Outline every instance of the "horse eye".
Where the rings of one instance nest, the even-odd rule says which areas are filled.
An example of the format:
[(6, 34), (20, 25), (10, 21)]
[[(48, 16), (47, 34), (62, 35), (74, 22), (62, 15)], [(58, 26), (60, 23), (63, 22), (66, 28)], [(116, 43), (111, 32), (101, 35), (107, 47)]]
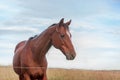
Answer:
[(62, 33), (61, 38), (64, 38), (65, 35), (63, 34)]

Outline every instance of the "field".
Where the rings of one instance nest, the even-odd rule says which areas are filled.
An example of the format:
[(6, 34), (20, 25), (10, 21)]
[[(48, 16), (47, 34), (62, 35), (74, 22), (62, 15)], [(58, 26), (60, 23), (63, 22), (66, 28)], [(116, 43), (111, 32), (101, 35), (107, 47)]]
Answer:
[[(100, 70), (102, 71), (98, 70), (85, 70), (71, 69), (48, 69), (47, 73), (48, 79), (49, 80), (120, 80), (120, 71), (108, 71)], [(1, 66), (0, 69), (0, 80), (18, 80), (18, 77), (14, 72), (12, 68), (13, 67), (7, 67), (9, 66), (5, 67)]]

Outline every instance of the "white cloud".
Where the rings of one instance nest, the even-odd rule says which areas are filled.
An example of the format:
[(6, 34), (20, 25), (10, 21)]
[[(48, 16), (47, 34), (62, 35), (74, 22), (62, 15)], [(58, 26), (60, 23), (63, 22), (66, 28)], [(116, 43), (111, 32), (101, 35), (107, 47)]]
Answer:
[(4, 41), (0, 41), (1, 46), (0, 44), (0, 46), (1, 48), (10, 49), (14, 47), (15, 45), (14, 44), (9, 42), (10, 43), (8, 43)]
[(0, 27), (0, 31), (11, 31), (20, 32), (27, 31), (25, 32), (29, 31), (34, 33), (38, 33), (40, 31), (38, 29), (31, 27), (27, 27), (21, 26), (23, 27), (19, 26), (14, 26), (10, 27), (9, 25), (9, 27), (3, 26), (5, 27)]
[[(6, 1), (1, 1), (1, 3), (0, 3), (0, 10), (7, 12), (8, 11), (9, 13), (12, 12), (12, 13), (15, 13), (20, 11), (20, 9), (17, 9), (17, 7), (16, 4), (13, 5), (14, 2), (11, 1), (11, 2), (8, 1), (7, 3)], [(10, 2), (8, 3), (8, 2)], [(12, 4), (12, 5), (11, 5)]]
[(82, 48), (117, 48), (118, 45), (113, 43), (113, 41), (109, 40), (108, 41), (108, 37), (107, 39), (104, 35), (103, 37), (101, 32), (101, 36), (100, 33), (96, 33), (95, 31), (95, 34), (90, 32), (74, 32), (73, 36), (73, 40), (76, 46), (77, 44), (77, 47)]
[(82, 48), (115, 48), (116, 46), (110, 42), (105, 40), (106, 39), (101, 38), (97, 36), (88, 36), (84, 37), (79, 38), (81, 39), (80, 42), (82, 46)]
[(0, 10), (9, 9), (9, 6), (7, 5), (0, 4)]

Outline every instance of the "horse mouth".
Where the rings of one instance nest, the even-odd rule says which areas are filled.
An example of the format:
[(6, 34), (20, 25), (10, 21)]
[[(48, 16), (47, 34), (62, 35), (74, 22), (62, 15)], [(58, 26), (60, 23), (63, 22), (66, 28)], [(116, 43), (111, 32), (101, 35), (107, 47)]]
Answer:
[(69, 60), (74, 60), (75, 56), (76, 55), (66, 54), (66, 59)]

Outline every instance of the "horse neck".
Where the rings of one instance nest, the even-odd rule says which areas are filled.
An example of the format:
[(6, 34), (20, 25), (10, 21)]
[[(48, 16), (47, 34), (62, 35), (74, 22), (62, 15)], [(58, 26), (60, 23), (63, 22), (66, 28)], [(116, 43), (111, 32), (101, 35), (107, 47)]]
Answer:
[[(32, 45), (33, 43), (32, 52), (33, 54), (36, 59), (38, 59), (36, 58), (41, 59), (45, 57), (45, 56), (52, 44), (51, 45), (51, 40), (52, 32), (53, 34), (55, 30), (54, 27), (53, 28), (49, 28), (47, 29), (39, 35), (39, 36), (34, 39), (33, 38)], [(40, 60), (40, 61), (41, 61), (42, 60)]]

